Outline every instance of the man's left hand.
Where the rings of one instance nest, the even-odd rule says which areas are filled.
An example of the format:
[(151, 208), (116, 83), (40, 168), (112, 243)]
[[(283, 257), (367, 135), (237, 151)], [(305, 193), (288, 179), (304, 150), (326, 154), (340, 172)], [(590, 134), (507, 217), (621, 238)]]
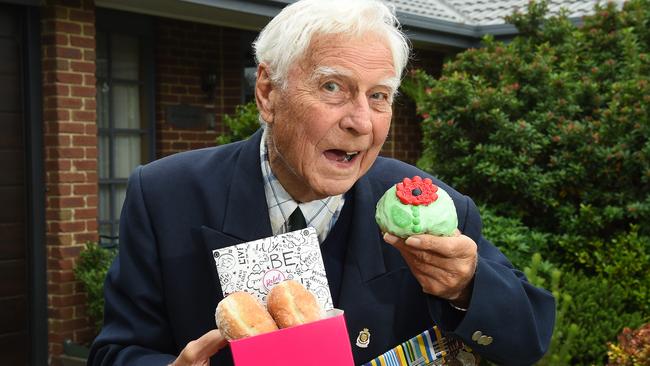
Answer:
[(227, 341), (218, 329), (213, 329), (199, 338), (188, 343), (175, 361), (168, 366), (208, 366), (210, 363), (210, 357), (217, 353), (221, 349), (227, 346)]
[(424, 292), (448, 300), (457, 307), (468, 308), (471, 295), (471, 285), (477, 265), (477, 245), (473, 240), (456, 230), (453, 237), (441, 237), (424, 234), (411, 236), (405, 240), (389, 233), (384, 234), (384, 240), (399, 250), (413, 274), (421, 285)]

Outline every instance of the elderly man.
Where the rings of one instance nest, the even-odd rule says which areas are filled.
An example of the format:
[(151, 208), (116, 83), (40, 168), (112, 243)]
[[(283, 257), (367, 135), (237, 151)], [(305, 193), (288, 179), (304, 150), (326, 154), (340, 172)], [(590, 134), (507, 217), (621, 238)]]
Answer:
[[(460, 220), (456, 237), (413, 236), (405, 240), (380, 232), (374, 220), (374, 207), (385, 190), (405, 177), (429, 175), (402, 162), (377, 157), (391, 125), (392, 102), (408, 57), (408, 45), (391, 10), (378, 1), (341, 1), (303, 0), (286, 7), (261, 33), (255, 44), (258, 62), (256, 100), (265, 127), (245, 142), (175, 155), (138, 168), (131, 176), (120, 224), (120, 254), (109, 273), (106, 285), (105, 325), (92, 348), (90, 364), (173, 365), (232, 364), (231, 355), (214, 323), (214, 308), (222, 298), (211, 250), (288, 231), (287, 220), (293, 212), (302, 213), (307, 223), (317, 230), (334, 305), (344, 310), (355, 362), (361, 365), (436, 324), (449, 337), (455, 337), (487, 359), (503, 364), (530, 365), (542, 356), (550, 341), (554, 320), (554, 301), (549, 292), (533, 287), (481, 233), (481, 221), (473, 201), (432, 177), (435, 183), (450, 192)], [(365, 347), (354, 346), (358, 333), (366, 328), (373, 336)]]

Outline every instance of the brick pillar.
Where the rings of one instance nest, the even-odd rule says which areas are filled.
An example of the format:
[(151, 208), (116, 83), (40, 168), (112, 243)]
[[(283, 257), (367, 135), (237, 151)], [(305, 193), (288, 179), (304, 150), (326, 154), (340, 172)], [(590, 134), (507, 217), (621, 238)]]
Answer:
[(48, 343), (53, 366), (61, 364), (57, 357), (61, 354), (63, 340), (68, 339), (84, 344), (92, 339), (93, 331), (85, 312), (85, 297), (80, 284), (74, 278), (73, 269), (77, 256), (87, 241), (97, 241), (97, 146), (95, 68), (95, 10), (93, 1), (69, 0), (48, 0), (43, 8), (42, 23), (42, 54), (44, 113), (44, 147), (46, 195), (46, 232), (48, 299)]
[(396, 99), (393, 106), (393, 117), (390, 131), (387, 139), (381, 151), (381, 155), (394, 158), (411, 164), (415, 164), (421, 155), (422, 148), (421, 147), (422, 133), (421, 128), (421, 117), (415, 114), (415, 105), (411, 99), (404, 95), (399, 95)]
[[(411, 164), (415, 164), (422, 154), (422, 128), (421, 124), (423, 116), (417, 115), (415, 103), (406, 95), (400, 95), (395, 101), (393, 107), (393, 117), (390, 132), (384, 145), (381, 152), (381, 156), (391, 157)], [(406, 72), (418, 68), (422, 69), (434, 77), (438, 77), (441, 72), (444, 54), (439, 52), (429, 50), (415, 49)]]

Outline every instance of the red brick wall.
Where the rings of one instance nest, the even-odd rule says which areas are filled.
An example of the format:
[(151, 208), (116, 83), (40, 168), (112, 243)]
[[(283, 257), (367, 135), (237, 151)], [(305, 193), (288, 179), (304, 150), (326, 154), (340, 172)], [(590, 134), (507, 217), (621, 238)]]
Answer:
[[(400, 95), (394, 102), (393, 120), (389, 134), (381, 153), (382, 156), (392, 157), (415, 165), (421, 154), (422, 148), (421, 143), (422, 137), (421, 126), (420, 124), (422, 120), (415, 112), (415, 104), (410, 98), (405, 95)], [(411, 62), (407, 68), (407, 71), (416, 68), (420, 68), (435, 76), (439, 75), (442, 67), (442, 63), (444, 55), (441, 53), (425, 50), (415, 50)]]
[[(215, 140), (218, 134), (223, 131), (222, 116), (234, 112), (235, 106), (241, 103), (242, 65), (242, 50), (239, 30), (163, 18), (157, 18), (156, 23), (156, 49), (155, 53), (156, 73), (156, 156), (161, 157), (182, 151), (212, 146), (216, 145)], [(198, 128), (177, 128), (168, 123), (166, 113), (168, 106), (184, 104), (203, 109), (209, 122)], [(201, 87), (203, 75), (213, 71), (217, 76), (217, 85), (213, 95), (209, 96)]]
[(42, 26), (42, 44), (44, 149), (46, 194), (46, 229), (48, 301), (48, 332), (49, 350), (54, 365), (60, 364), (56, 356), (62, 352), (63, 340), (70, 339), (81, 343), (91, 340), (92, 332), (85, 311), (85, 296), (79, 283), (74, 279), (73, 268), (76, 258), (86, 242), (97, 240), (97, 157), (95, 79), (95, 11), (92, 1), (68, 0), (51, 0), (43, 7)]
[(388, 137), (381, 152), (381, 156), (391, 157), (411, 164), (415, 164), (420, 155), (421, 149), (421, 133), (420, 118), (415, 115), (415, 106), (411, 99), (404, 95), (400, 95), (394, 102), (393, 114), (393, 118)]

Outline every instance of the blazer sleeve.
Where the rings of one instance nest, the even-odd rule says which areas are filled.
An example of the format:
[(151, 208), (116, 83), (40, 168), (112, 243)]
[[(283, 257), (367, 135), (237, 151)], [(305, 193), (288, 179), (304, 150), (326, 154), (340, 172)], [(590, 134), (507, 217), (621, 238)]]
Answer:
[(119, 254), (108, 272), (104, 287), (105, 303), (104, 325), (91, 347), (88, 365), (165, 365), (170, 363), (176, 358), (173, 354), (177, 352), (170, 327), (166, 317), (156, 240), (144, 196), (141, 178), (142, 167), (138, 167), (131, 175), (120, 220), (120, 241)]
[[(458, 213), (464, 213), (463, 217), (459, 217), (460, 228), (464, 235), (471, 237), (478, 244), (478, 264), (474, 279), (470, 305), (465, 313), (454, 309), (446, 303), (440, 306), (440, 302), (429, 301), (431, 311), (441, 311), (442, 326), (446, 332), (458, 337), (467, 345), (484, 357), (501, 365), (532, 365), (542, 357), (547, 350), (551, 340), (555, 319), (555, 300), (550, 293), (529, 283), (522, 272), (514, 268), (507, 258), (491, 243), (481, 235), (482, 224), (477, 207), (469, 197), (464, 196), (465, 206)], [(479, 342), (481, 335), (483, 340)]]

